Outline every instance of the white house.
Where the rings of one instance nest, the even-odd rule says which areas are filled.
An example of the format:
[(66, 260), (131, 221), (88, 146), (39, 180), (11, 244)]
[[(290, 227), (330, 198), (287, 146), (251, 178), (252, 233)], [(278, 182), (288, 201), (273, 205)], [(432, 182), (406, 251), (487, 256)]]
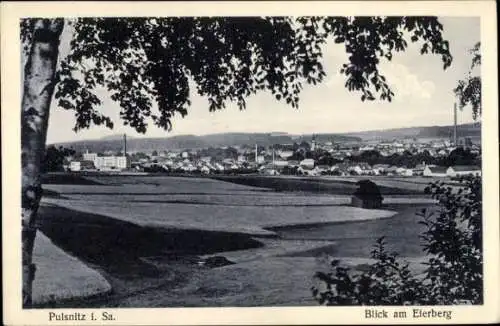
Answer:
[(464, 176), (467, 175), (481, 176), (481, 168), (477, 166), (464, 166), (466, 165), (461, 166), (457, 165), (458, 166), (451, 166), (446, 170), (446, 174), (450, 177)]
[(69, 165), (70, 171), (75, 172), (89, 170), (95, 170), (94, 162), (85, 160), (81, 161), (74, 161), (70, 162), (70, 167)]
[(278, 153), (279, 157), (280, 157), (285, 160), (289, 157), (291, 157), (293, 155), (293, 151), (281, 151), (279, 152)]
[(89, 153), (87, 150), (87, 152), (83, 154), (83, 160), (88, 161), (96, 162), (95, 161), (98, 156), (97, 153)]
[(423, 176), (434, 177), (446, 177), (447, 175), (447, 169), (446, 167), (434, 166), (426, 166), (423, 171)]
[(81, 162), (79, 161), (74, 161), (70, 162), (70, 171), (77, 172), (77, 171), (81, 171)]
[(375, 175), (379, 175), (385, 172), (389, 167), (389, 165), (387, 164), (375, 164), (374, 166), (373, 164), (372, 170)]
[(224, 166), (221, 164), (216, 162), (214, 165), (215, 169), (219, 171), (224, 171)]
[(375, 147), (371, 146), (365, 146), (358, 149), (360, 150), (358, 151), (362, 152), (367, 151), (371, 151), (375, 149)]
[(313, 169), (315, 164), (315, 163), (314, 159), (305, 159), (301, 161), (300, 164), (301, 167), (309, 169)]
[(402, 176), (413, 176), (414, 174), (413, 169), (405, 168), (398, 173)]

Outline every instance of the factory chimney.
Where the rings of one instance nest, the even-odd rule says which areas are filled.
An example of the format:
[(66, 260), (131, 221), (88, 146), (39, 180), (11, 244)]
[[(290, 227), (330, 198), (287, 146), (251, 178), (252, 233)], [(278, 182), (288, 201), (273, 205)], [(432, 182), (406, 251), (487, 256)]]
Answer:
[(126, 158), (127, 154), (127, 143), (126, 134), (123, 135), (124, 143), (124, 155)]

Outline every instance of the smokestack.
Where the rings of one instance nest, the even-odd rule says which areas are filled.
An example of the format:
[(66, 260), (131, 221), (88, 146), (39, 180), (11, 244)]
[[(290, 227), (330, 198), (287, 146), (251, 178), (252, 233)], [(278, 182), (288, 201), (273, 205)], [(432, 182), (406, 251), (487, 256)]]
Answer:
[(458, 104), (454, 103), (454, 146), (457, 146), (458, 142), (457, 141), (457, 105)]
[(259, 145), (255, 144), (255, 163), (257, 163), (258, 159), (258, 146)]
[(123, 135), (124, 143), (124, 155), (126, 158), (127, 154), (127, 145), (126, 134)]
[(274, 145), (273, 143), (272, 154), (272, 158), (273, 170), (275, 170), (275, 152)]

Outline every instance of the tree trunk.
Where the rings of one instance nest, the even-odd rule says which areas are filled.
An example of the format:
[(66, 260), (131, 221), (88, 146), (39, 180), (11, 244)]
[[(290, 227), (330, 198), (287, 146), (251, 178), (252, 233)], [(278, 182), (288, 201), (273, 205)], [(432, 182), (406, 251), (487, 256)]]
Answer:
[(60, 37), (64, 23), (62, 18), (55, 19), (38, 19), (34, 21), (31, 47), (25, 67), (24, 78), (24, 84), (21, 113), (21, 133), (22, 195), (22, 267), (23, 275), (22, 294), (24, 307), (30, 307), (32, 303), (32, 284), (35, 272), (35, 267), (32, 261), (33, 248), (36, 234), (36, 216), (42, 194), (40, 170), (45, 150), (50, 104), (56, 80), (56, 68), (58, 56)]

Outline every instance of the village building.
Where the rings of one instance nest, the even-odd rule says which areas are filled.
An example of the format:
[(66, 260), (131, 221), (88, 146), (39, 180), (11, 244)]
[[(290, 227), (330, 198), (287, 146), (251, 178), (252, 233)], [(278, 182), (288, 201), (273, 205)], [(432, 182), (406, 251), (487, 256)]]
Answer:
[(423, 172), (426, 166), (425, 164), (418, 164), (418, 166), (417, 164), (413, 170), (413, 175), (415, 175), (419, 176), (423, 175)]
[(387, 164), (376, 164), (372, 166), (372, 170), (375, 175), (380, 175), (385, 173), (386, 171), (390, 166)]
[(280, 151), (279, 150), (278, 155), (280, 158), (285, 160), (292, 156), (295, 153), (292, 151)]
[(305, 169), (313, 169), (315, 165), (315, 163), (314, 159), (305, 159), (300, 162), (300, 166)]
[(86, 171), (95, 170), (96, 168), (93, 161), (85, 160), (81, 161), (74, 161), (70, 162), (69, 169), (73, 172)]
[(447, 169), (446, 167), (436, 166), (431, 166), (427, 165), (424, 169), (423, 172), (423, 176), (432, 177), (446, 177), (447, 175)]
[(481, 168), (478, 166), (467, 166), (463, 165), (463, 166), (458, 165), (456, 166), (450, 166), (446, 171), (447, 176), (452, 177), (465, 176), (470, 175), (477, 176), (481, 176)]
[(258, 155), (256, 159), (258, 159), (255, 161), (259, 164), (261, 164), (265, 162), (265, 157), (262, 155)]
[[(117, 156), (113, 155), (109, 156), (100, 156), (96, 153), (91, 153), (87, 151), (86, 153), (83, 153), (83, 161), (89, 162), (93, 162), (94, 167), (95, 169), (104, 171), (109, 170), (122, 170), (130, 168), (131, 164), (129, 157), (125, 156)], [(75, 162), (74, 168), (76, 168), (76, 164)], [(87, 165), (88, 167), (88, 163), (84, 163)]]

